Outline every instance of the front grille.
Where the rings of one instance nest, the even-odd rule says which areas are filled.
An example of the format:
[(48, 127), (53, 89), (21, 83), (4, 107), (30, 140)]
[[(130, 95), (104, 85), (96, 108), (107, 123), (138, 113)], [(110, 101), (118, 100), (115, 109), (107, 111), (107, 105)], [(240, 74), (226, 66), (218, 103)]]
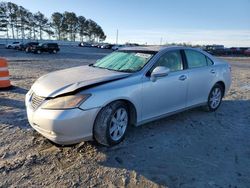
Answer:
[(31, 97), (31, 108), (32, 106), (33, 110), (36, 110), (42, 103), (45, 99), (44, 97), (37, 96), (34, 92)]

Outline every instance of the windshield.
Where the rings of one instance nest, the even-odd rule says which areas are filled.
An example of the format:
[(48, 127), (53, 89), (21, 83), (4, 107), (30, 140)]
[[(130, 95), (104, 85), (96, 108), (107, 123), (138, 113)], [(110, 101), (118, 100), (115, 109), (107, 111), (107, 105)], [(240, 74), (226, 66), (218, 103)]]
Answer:
[(135, 52), (114, 52), (109, 55), (98, 61), (92, 66), (96, 67), (103, 68), (116, 71), (125, 72), (135, 72), (141, 70), (144, 66), (150, 59), (153, 55), (154, 54)]

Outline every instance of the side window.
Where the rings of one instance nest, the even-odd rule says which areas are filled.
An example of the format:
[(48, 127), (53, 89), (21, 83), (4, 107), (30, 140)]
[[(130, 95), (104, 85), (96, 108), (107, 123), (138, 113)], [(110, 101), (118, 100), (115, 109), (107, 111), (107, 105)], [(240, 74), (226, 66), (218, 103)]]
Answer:
[(195, 68), (207, 66), (207, 60), (206, 56), (199, 52), (192, 50), (185, 50), (186, 58), (187, 56), (188, 67), (191, 68)]
[(171, 72), (180, 71), (178, 70), (183, 70), (183, 66), (182, 59), (180, 51), (171, 51), (169, 52), (168, 52), (161, 56), (157, 62), (154, 67), (160, 66), (164, 66), (170, 69)]

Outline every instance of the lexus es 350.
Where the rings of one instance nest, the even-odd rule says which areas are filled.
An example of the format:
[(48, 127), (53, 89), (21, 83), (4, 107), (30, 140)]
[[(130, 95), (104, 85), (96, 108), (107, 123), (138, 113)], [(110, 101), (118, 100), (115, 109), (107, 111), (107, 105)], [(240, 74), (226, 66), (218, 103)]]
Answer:
[(28, 119), (31, 126), (41, 134), (50, 140), (58, 144), (66, 145), (94, 139), (101, 144), (108, 146), (117, 144), (123, 140), (127, 132), (127, 128), (132, 125), (138, 126), (150, 121), (158, 119), (187, 109), (199, 106), (203, 106), (209, 111), (213, 111), (217, 110), (221, 103), (223, 97), (229, 89), (231, 82), (231, 67), (225, 62), (212, 56), (205, 52), (198, 49), (182, 47), (133, 47), (131, 48), (124, 48), (110, 54), (93, 64), (71, 68), (50, 73), (41, 77), (35, 82), (26, 96), (26, 103)]

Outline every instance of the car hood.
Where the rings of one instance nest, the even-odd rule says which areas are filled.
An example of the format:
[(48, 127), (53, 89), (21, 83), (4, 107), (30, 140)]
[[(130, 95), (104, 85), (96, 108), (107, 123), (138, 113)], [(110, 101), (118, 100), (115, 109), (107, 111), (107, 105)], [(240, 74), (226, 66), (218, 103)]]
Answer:
[(105, 69), (97, 68), (89, 66), (79, 66), (81, 67), (76, 67), (62, 70), (53, 72), (43, 76), (38, 79), (33, 85), (31, 89), (36, 95), (43, 97), (56, 97), (56, 96), (68, 93), (73, 92), (80, 89), (84, 89), (85, 87), (94, 86), (97, 84), (102, 84), (129, 76), (132, 73), (125, 73), (113, 71)]

